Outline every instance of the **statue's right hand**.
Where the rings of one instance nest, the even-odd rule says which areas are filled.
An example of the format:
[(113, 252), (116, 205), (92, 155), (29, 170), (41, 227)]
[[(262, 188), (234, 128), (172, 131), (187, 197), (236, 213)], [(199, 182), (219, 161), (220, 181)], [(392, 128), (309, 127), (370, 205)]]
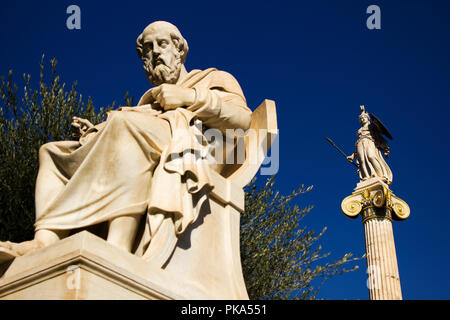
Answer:
[(79, 139), (86, 131), (94, 126), (89, 120), (77, 117), (73, 117), (73, 122), (71, 123), (72, 135), (73, 138)]
[(352, 162), (353, 162), (353, 158), (354, 159), (352, 155), (347, 157), (347, 161)]

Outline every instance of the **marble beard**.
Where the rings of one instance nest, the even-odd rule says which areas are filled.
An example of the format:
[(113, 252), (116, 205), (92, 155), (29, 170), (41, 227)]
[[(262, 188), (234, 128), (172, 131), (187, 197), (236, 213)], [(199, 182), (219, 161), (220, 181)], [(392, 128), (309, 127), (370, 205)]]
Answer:
[[(36, 186), (36, 231), (43, 230), (71, 230), (91, 226), (123, 216), (145, 216), (145, 229), (135, 241), (131, 251), (145, 259), (151, 259), (158, 249), (158, 230), (164, 228), (179, 235), (196, 220), (199, 210), (212, 187), (208, 174), (209, 170), (219, 170), (218, 166), (205, 161), (206, 146), (197, 138), (203, 136), (199, 124), (204, 128), (213, 128), (223, 131), (236, 128), (247, 130), (250, 124), (251, 113), (238, 82), (228, 73), (214, 69), (186, 71), (183, 64), (187, 51), (187, 44), (175, 26), (164, 22), (157, 22), (148, 26), (138, 40), (138, 52), (150, 81), (157, 86), (144, 94), (136, 107), (123, 107), (109, 113), (106, 121), (90, 127), (80, 134), (79, 141), (49, 142), (40, 148), (40, 166)], [(177, 94), (182, 92), (193, 92), (193, 103), (177, 106)]]

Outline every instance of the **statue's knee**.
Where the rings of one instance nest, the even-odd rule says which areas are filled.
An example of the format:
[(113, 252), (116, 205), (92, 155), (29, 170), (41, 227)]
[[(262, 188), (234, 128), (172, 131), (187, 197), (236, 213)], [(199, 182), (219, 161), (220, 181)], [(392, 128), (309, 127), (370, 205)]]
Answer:
[(43, 144), (39, 149), (39, 159), (41, 163), (45, 158), (49, 156), (49, 152), (51, 148), (52, 144), (52, 142), (50, 142)]
[(116, 111), (112, 111), (108, 117), (108, 121), (110, 126), (122, 126), (127, 123), (128, 119), (128, 116), (126, 112)]
[(64, 238), (69, 234), (69, 230), (55, 230), (41, 229), (36, 231), (35, 236), (35, 240), (43, 246), (47, 246), (56, 242)]

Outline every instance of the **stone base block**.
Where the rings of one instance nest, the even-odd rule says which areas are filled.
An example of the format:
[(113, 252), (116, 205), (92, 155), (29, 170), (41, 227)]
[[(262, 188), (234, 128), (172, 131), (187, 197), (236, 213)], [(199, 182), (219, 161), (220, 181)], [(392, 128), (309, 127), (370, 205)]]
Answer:
[(0, 279), (0, 299), (53, 300), (58, 299), (73, 300), (94, 299), (98, 300), (107, 299), (134, 299), (183, 299), (183, 297), (176, 294), (166, 284), (173, 283), (168, 274), (139, 258), (125, 251), (110, 245), (106, 241), (88, 232), (83, 231), (50, 246), (16, 259), (0, 268), (2, 275)]

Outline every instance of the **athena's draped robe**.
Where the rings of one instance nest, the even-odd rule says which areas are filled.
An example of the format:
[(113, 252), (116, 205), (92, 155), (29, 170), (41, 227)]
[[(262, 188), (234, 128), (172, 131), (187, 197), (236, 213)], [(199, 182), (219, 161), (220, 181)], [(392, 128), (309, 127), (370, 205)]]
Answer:
[(124, 215), (147, 214), (145, 230), (136, 253), (149, 259), (153, 253), (149, 253), (149, 244), (163, 222), (170, 222), (176, 234), (182, 233), (197, 217), (200, 207), (212, 188), (208, 175), (211, 165), (205, 161), (207, 148), (197, 139), (203, 135), (197, 125), (222, 130), (239, 128), (245, 130), (250, 126), (251, 111), (246, 104), (245, 98), (237, 81), (228, 73), (211, 68), (203, 71), (193, 70), (176, 84), (182, 87), (195, 89), (197, 98), (194, 105), (164, 112), (157, 108), (149, 92), (143, 95), (137, 107), (124, 107), (109, 113), (106, 121), (90, 129), (77, 141), (49, 142), (40, 148), (40, 165), (36, 186), (36, 218), (35, 229), (70, 230), (94, 225)]
[(358, 167), (358, 173), (361, 180), (362, 181), (366, 180), (372, 177), (378, 177), (385, 180), (389, 185), (392, 181), (393, 177), (392, 172), (383, 157), (380, 150), (382, 146), (378, 146), (376, 133), (372, 132), (370, 126), (367, 128), (363, 127), (358, 130), (358, 139), (355, 146), (356, 148), (355, 153), (357, 157)]

